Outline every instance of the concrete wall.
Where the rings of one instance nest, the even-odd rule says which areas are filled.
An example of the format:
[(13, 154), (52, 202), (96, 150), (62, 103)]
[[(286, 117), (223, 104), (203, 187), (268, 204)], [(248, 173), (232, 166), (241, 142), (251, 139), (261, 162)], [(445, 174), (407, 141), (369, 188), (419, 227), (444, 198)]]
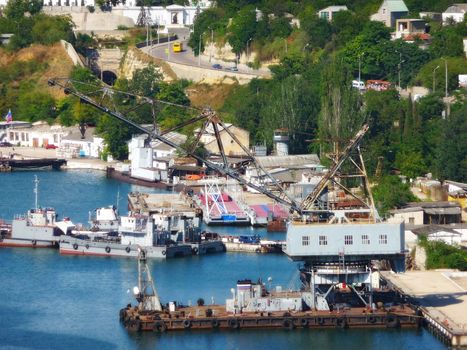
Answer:
[(194, 66), (181, 64), (172, 62), (168, 62), (169, 65), (173, 71), (174, 71), (178, 78), (182, 78), (194, 81), (195, 82), (212, 83), (216, 83), (220, 82), (229, 83), (229, 79), (225, 79), (230, 77), (230, 82), (234, 83), (238, 81), (239, 84), (245, 84), (249, 83), (252, 79), (257, 78), (257, 75), (235, 72), (224, 71), (222, 70), (210, 69)]
[(77, 52), (75, 50), (72, 44), (68, 43), (67, 41), (61, 40), (60, 41), (60, 42), (63, 47), (74, 64), (74, 65), (78, 65), (82, 67), (84, 67), (85, 66)]

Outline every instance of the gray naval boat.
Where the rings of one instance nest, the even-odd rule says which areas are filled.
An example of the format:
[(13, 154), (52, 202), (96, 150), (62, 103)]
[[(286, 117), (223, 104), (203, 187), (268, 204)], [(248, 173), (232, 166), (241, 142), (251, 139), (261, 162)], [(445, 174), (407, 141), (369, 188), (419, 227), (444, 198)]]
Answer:
[(16, 215), (10, 224), (4, 221), (0, 223), (2, 228), (0, 231), (0, 247), (19, 247), (46, 248), (57, 247), (61, 236), (69, 232), (73, 226), (71, 222), (66, 218), (61, 221), (57, 221), (57, 212), (52, 208), (41, 208), (38, 204), (38, 187), (39, 181), (36, 175), (34, 182), (35, 208), (31, 209), (24, 215)]
[(67, 255), (88, 255), (99, 256), (138, 257), (138, 248), (144, 248), (148, 258), (157, 258), (162, 259), (220, 252), (224, 252), (225, 248), (222, 242), (218, 240), (202, 240), (198, 229), (194, 227), (191, 220), (179, 215), (161, 213), (150, 216), (138, 214), (132, 214), (128, 216), (121, 216), (118, 228), (118, 235), (111, 233), (96, 236), (78, 235), (70, 235), (62, 236), (60, 243), (60, 253)]

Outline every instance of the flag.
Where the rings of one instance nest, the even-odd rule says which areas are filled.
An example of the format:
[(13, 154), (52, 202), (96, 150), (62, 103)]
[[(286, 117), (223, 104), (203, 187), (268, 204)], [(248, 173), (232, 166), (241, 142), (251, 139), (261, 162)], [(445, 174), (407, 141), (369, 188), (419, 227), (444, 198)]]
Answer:
[(5, 119), (7, 123), (11, 123), (13, 120), (11, 111), (10, 108), (6, 116), (5, 115)]

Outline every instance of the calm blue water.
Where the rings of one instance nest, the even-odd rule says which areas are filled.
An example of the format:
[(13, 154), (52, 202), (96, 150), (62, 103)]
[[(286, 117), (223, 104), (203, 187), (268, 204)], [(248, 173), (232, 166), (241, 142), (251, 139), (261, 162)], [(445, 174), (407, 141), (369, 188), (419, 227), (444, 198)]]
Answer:
[[(187, 332), (158, 335), (150, 333), (128, 334), (118, 321), (118, 310), (133, 300), (128, 292), (136, 283), (137, 264), (135, 260), (112, 258), (80, 257), (62, 257), (55, 250), (37, 249), (0, 249), (0, 348), (33, 349), (215, 349), (401, 349), (446, 349), (443, 345), (425, 330), (298, 330), (291, 332), (279, 330), (271, 331), (241, 330), (237, 332)], [(212, 300), (221, 303), (229, 294), (237, 279), (248, 278), (254, 279), (272, 277), (273, 283), (292, 288), (298, 279), (296, 264), (290, 261), (284, 256), (229, 253), (200, 257), (151, 262), (152, 274), (163, 302), (174, 300), (185, 303), (194, 302), (201, 296), (208, 304)], [(118, 188), (123, 199), (120, 204), (123, 209), (126, 205), (126, 194), (130, 191), (143, 189), (105, 179), (100, 173), (77, 171), (61, 172), (37, 172), (40, 180), (40, 203), (44, 206), (52, 206), (75, 221), (86, 222), (89, 209), (115, 203)], [(18, 172), (10, 174), (0, 174), (0, 217), (11, 218), (14, 214), (23, 213), (35, 203), (32, 188), (33, 172)], [(249, 228), (235, 230), (246, 233), (251, 232)]]

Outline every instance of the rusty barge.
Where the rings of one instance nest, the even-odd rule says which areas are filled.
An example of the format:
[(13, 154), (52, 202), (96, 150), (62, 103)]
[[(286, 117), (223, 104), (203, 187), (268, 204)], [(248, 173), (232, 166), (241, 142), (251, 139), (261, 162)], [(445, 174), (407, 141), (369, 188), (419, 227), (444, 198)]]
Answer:
[(339, 308), (327, 311), (317, 310), (309, 306), (311, 298), (311, 292), (303, 291), (283, 291), (279, 287), (274, 291), (268, 291), (261, 281), (255, 283), (250, 280), (242, 280), (237, 282), (237, 289), (231, 289), (232, 298), (226, 300), (226, 305), (205, 305), (202, 299), (198, 300), (197, 306), (182, 306), (170, 301), (165, 307), (161, 303), (146, 262), (146, 252), (140, 248), (138, 262), (138, 285), (132, 289), (138, 303), (137, 307), (129, 305), (119, 311), (119, 318), (126, 329), (132, 332), (149, 331), (159, 333), (180, 330), (214, 330), (218, 329), (235, 330), (251, 328), (255, 329), (266, 328), (292, 330), (296, 328), (386, 328), (419, 327), (422, 322), (421, 313), (406, 304), (394, 305), (385, 308), (383, 303), (377, 303), (378, 307), (365, 307)]

